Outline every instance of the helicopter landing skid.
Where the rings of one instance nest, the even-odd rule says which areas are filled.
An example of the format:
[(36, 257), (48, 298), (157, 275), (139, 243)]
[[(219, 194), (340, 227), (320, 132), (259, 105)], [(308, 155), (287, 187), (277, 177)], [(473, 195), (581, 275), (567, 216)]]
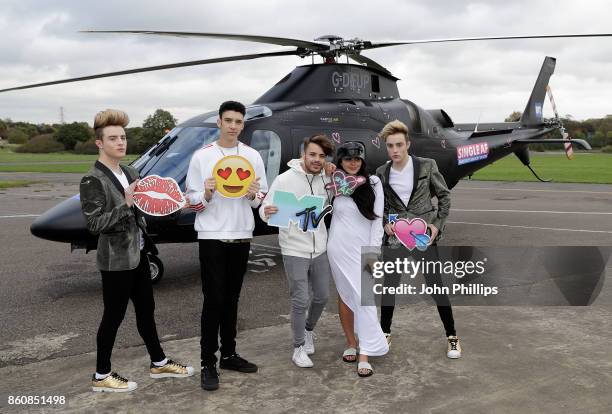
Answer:
[(552, 182), (552, 179), (543, 179), (539, 177), (535, 171), (530, 165), (526, 165), (526, 166), (532, 173), (540, 182)]

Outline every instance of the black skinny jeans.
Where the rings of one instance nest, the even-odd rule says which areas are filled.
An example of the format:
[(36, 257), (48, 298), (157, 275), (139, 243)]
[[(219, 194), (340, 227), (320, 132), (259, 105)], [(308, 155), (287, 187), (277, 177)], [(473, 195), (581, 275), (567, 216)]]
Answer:
[(149, 262), (145, 253), (141, 252), (140, 263), (136, 269), (124, 271), (101, 271), (102, 279), (104, 311), (97, 335), (97, 354), (96, 371), (101, 374), (105, 374), (111, 372), (111, 355), (118, 329), (121, 324), (125, 314), (130, 298), (134, 305), (138, 332), (145, 343), (148, 352), (152, 361), (162, 361), (165, 357), (159, 341), (154, 318), (155, 305), (150, 274)]
[[(454, 323), (454, 319), (451, 305), (447, 295), (443, 294), (441, 295), (431, 295), (437, 305), (437, 309), (445, 330), (446, 336), (455, 336), (456, 334)], [(391, 326), (395, 305), (386, 305), (389, 303), (394, 303), (394, 297), (387, 296), (381, 299), (385, 305), (381, 305), (381, 317), (380, 324), (384, 333), (391, 333)], [(437, 245), (433, 243), (422, 256), (427, 260), (432, 261), (439, 261), (439, 255), (437, 249)], [(399, 286), (401, 275), (395, 274), (389, 274), (385, 276), (384, 286), (395, 287)], [(428, 286), (436, 285), (441, 286), (443, 285), (440, 274), (430, 275), (424, 277)]]
[(221, 340), (221, 357), (234, 355), (236, 348), (236, 331), (238, 304), (244, 276), (247, 268), (250, 246), (249, 242), (230, 243), (217, 240), (200, 239), (199, 244), (199, 254), (201, 270), (202, 289), (204, 298), (201, 320), (201, 362), (202, 366), (215, 364), (217, 360), (215, 353), (219, 350), (219, 335)]

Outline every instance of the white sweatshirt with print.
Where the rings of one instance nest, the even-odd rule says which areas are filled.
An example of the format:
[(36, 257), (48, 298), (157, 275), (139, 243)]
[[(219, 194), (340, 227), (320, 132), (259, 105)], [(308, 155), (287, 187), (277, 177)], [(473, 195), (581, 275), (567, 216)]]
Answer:
[[(198, 239), (214, 239), (218, 240), (233, 239), (245, 239), (252, 238), (255, 224), (252, 208), (258, 208), (268, 189), (264, 164), (261, 156), (258, 151), (240, 142), (233, 148), (226, 148), (218, 146), (217, 142), (205, 146), (192, 155), (186, 180), (187, 197), (191, 207), (196, 213), (194, 227), (198, 234)], [(256, 178), (259, 178), (260, 189), (254, 200), (249, 200), (246, 196), (239, 198), (231, 198), (225, 197), (218, 192), (214, 190), (211, 200), (207, 202), (204, 197), (204, 185), (207, 178), (213, 177), (213, 168), (220, 159), (230, 155), (238, 155), (247, 159), (253, 166)]]

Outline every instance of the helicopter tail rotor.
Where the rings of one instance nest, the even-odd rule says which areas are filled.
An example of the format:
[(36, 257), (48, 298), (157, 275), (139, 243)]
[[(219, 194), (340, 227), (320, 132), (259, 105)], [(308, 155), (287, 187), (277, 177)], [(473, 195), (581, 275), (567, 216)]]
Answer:
[(555, 120), (561, 134), (563, 140), (567, 141), (563, 143), (567, 158), (571, 160), (573, 157), (573, 148), (570, 135), (566, 131), (558, 114), (555, 103), (550, 86), (547, 86), (546, 91), (548, 96), (551, 103), (552, 108), (555, 115)]

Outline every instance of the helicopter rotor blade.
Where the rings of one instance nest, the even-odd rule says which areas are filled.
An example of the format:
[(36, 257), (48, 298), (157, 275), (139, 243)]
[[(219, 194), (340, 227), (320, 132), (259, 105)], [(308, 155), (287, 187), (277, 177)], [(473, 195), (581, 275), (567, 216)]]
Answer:
[(164, 31), (128, 30), (83, 30), (82, 33), (103, 33), (126, 34), (136, 34), (155, 35), (181, 37), (203, 37), (254, 42), (259, 43), (272, 44), (282, 46), (291, 46), (316, 51), (326, 51), (330, 49), (328, 45), (296, 39), (277, 37), (238, 34), (218, 33), (188, 32)]
[[(128, 30), (87, 30), (83, 33), (97, 33), (138, 34), (158, 35), (182, 37), (203, 37), (246, 41), (296, 47), (294, 51), (283, 51), (242, 55), (193, 61), (139, 68), (60, 80), (33, 84), (9, 88), (0, 89), (0, 93), (4, 92), (87, 80), (175, 68), (225, 62), (255, 59), (264, 57), (283, 56), (293, 55), (303, 57), (316, 53), (325, 56), (334, 50), (338, 50), (358, 62), (369, 66), (385, 73), (390, 73), (386, 68), (371, 59), (361, 55), (360, 51), (369, 49), (414, 44), (494, 40), (553, 38), (610, 37), (612, 33), (588, 34), (531, 35), (511, 36), (500, 36), (418, 40), (390, 42), (374, 42), (353, 40), (348, 42), (359, 42), (350, 48), (346, 48), (323, 44), (296, 39), (276, 37), (218, 33), (184, 32), (158, 31)], [(334, 42), (342, 39), (338, 37), (330, 39)]]
[(0, 93), (9, 91), (27, 89), (46, 86), (74, 82), (96, 79), (101, 78), (118, 76), (122, 75), (155, 71), (183, 67), (202, 65), (216, 63), (256, 59), (266, 57), (270, 57), (294, 55), (300, 55), (301, 51), (297, 49), (292, 51), (282, 51), (233, 56), (200, 60), (183, 62), (132, 69), (93, 75), (71, 78), (60, 80), (33, 84), (3, 89), (0, 89)]
[(529, 35), (507, 36), (472, 37), (460, 38), (434, 39), (415, 40), (391, 42), (368, 42), (363, 46), (362, 50), (394, 46), (414, 44), (439, 43), (454, 42), (476, 41), (491, 40), (505, 40), (528, 39), (557, 38), (572, 38), (595, 37), (608, 37), (612, 36), (612, 33), (600, 33), (598, 34), (568, 34), (546, 35)]
[(391, 72), (380, 64), (369, 58), (360, 54), (354, 53), (349, 53), (348, 56), (352, 59), (359, 63), (364, 64), (365, 64), (370, 68), (376, 69), (385, 73), (391, 75)]

